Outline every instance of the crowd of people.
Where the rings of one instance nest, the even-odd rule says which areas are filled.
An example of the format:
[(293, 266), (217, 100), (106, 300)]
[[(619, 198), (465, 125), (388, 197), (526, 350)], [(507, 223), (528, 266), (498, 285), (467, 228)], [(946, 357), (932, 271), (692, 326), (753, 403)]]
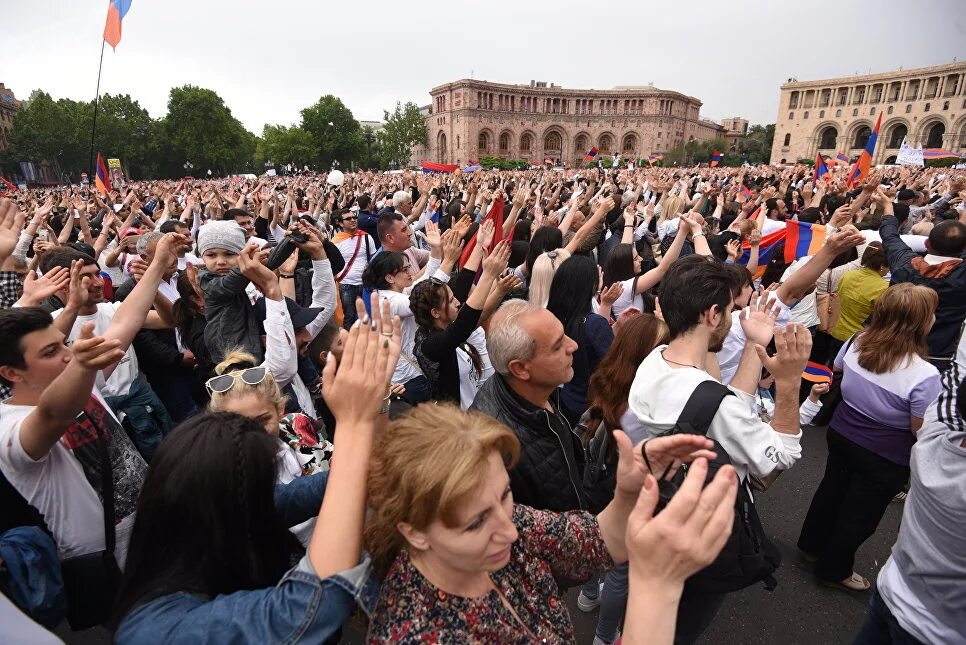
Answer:
[[(694, 643), (711, 624), (728, 594), (755, 585), (781, 584), (781, 556), (754, 501), (802, 457), (802, 432), (807, 424), (827, 425), (828, 460), (796, 545), (820, 582), (871, 598), (857, 643), (954, 643), (966, 637), (966, 420), (966, 171), (886, 167), (850, 186), (841, 167), (816, 181), (808, 165), (758, 167), (483, 171), (449, 174), (338, 172), (280, 177), (131, 182), (102, 194), (88, 185), (20, 190), (0, 198), (0, 614), (13, 642), (59, 642), (46, 628), (107, 626), (116, 642), (336, 642), (352, 616), (372, 643), (576, 643), (565, 592), (579, 586), (578, 611), (599, 611), (594, 644)], [(855, 568), (855, 556), (894, 500), (905, 501), (904, 518), (892, 556), (873, 582)], [(810, 224), (811, 246), (781, 232)]]

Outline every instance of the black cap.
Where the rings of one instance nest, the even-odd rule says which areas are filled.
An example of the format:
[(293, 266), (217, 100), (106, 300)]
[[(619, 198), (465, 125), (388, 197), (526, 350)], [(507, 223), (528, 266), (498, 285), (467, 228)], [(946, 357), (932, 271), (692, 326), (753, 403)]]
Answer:
[[(294, 329), (303, 328), (313, 321), (325, 309), (321, 307), (302, 307), (293, 300), (286, 297), (285, 301)], [(266, 309), (265, 298), (263, 297), (256, 301), (254, 305), (254, 310), (256, 318), (262, 327), (266, 318)]]
[(915, 191), (908, 189), (902, 189), (898, 191), (898, 192), (896, 197), (897, 201), (904, 201), (916, 199), (917, 195)]

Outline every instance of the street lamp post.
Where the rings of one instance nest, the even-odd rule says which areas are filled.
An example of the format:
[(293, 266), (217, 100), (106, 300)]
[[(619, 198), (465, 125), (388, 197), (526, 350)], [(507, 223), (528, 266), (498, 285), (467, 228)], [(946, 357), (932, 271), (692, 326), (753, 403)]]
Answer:
[(190, 161), (186, 161), (183, 166), (186, 172), (186, 173), (190, 175), (192, 170), (194, 166)]

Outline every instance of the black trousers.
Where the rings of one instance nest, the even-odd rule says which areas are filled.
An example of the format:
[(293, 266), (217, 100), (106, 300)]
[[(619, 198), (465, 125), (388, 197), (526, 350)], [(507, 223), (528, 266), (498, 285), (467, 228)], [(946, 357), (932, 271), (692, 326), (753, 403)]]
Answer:
[(829, 452), (824, 477), (814, 495), (801, 530), (798, 546), (802, 551), (817, 557), (815, 572), (819, 578), (830, 581), (840, 581), (849, 577), (853, 571), (855, 554), (860, 545), (874, 533), (894, 495), (902, 489), (910, 474), (909, 468), (890, 461), (856, 444), (836, 432), (830, 426), (826, 435)]
[(675, 645), (690, 645), (697, 641), (703, 632), (710, 626), (725, 600), (727, 594), (712, 594), (697, 592), (686, 583), (685, 584), (678, 610), (674, 642)]

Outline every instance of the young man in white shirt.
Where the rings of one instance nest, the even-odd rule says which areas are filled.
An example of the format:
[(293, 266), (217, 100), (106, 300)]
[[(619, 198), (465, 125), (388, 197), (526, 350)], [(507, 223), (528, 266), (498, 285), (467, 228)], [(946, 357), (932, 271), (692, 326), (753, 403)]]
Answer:
[[(798, 395), (802, 373), (812, 344), (808, 331), (795, 323), (775, 332), (774, 318), (761, 309), (745, 321), (746, 342), (739, 368), (730, 387), (736, 396), (724, 396), (707, 432), (707, 436), (718, 442), (727, 453), (742, 483), (751, 475), (764, 476), (790, 467), (801, 457)], [(733, 303), (732, 284), (725, 266), (713, 258), (694, 255), (675, 261), (662, 281), (659, 303), (670, 334), (669, 344), (656, 347), (639, 367), (630, 390), (628, 405), (652, 437), (674, 428), (686, 404), (699, 383), (716, 379), (704, 369), (709, 355), (720, 350), (730, 328)], [(725, 594), (699, 593), (686, 585), (681, 601), (676, 642), (693, 642), (711, 622), (724, 600)], [(756, 393), (762, 365), (775, 377), (777, 392), (774, 416), (769, 425), (752, 412), (751, 401)], [(776, 342), (779, 352), (775, 357), (768, 357), (764, 349), (773, 333), (777, 333)]]
[[(95, 337), (93, 323), (84, 324), (70, 348), (49, 314), (36, 307), (21, 307), (0, 311), (0, 377), (14, 389), (11, 398), (0, 404), (0, 468), (13, 487), (43, 514), (64, 559), (105, 549), (104, 518), (100, 495), (103, 476), (112, 476), (116, 525), (116, 558), (123, 567), (136, 506), (147, 467), (104, 399), (95, 381), (110, 377), (114, 366), (123, 358), (135, 334), (144, 325), (166, 264), (176, 259), (175, 246), (188, 241), (178, 236), (169, 236), (160, 243), (156, 258), (132, 293), (117, 310), (105, 332)], [(103, 473), (97, 442), (106, 440), (111, 473)], [(74, 287), (87, 290), (91, 277), (80, 278), (80, 264), (73, 266)]]
[(358, 212), (350, 210), (336, 212), (332, 219), (334, 225), (341, 227), (341, 231), (333, 235), (332, 242), (339, 250), (345, 262), (345, 266), (335, 279), (339, 287), (339, 293), (343, 311), (343, 327), (348, 330), (356, 319), (355, 301), (362, 293), (362, 275), (371, 258), (377, 251), (377, 245), (366, 232), (358, 229)]

